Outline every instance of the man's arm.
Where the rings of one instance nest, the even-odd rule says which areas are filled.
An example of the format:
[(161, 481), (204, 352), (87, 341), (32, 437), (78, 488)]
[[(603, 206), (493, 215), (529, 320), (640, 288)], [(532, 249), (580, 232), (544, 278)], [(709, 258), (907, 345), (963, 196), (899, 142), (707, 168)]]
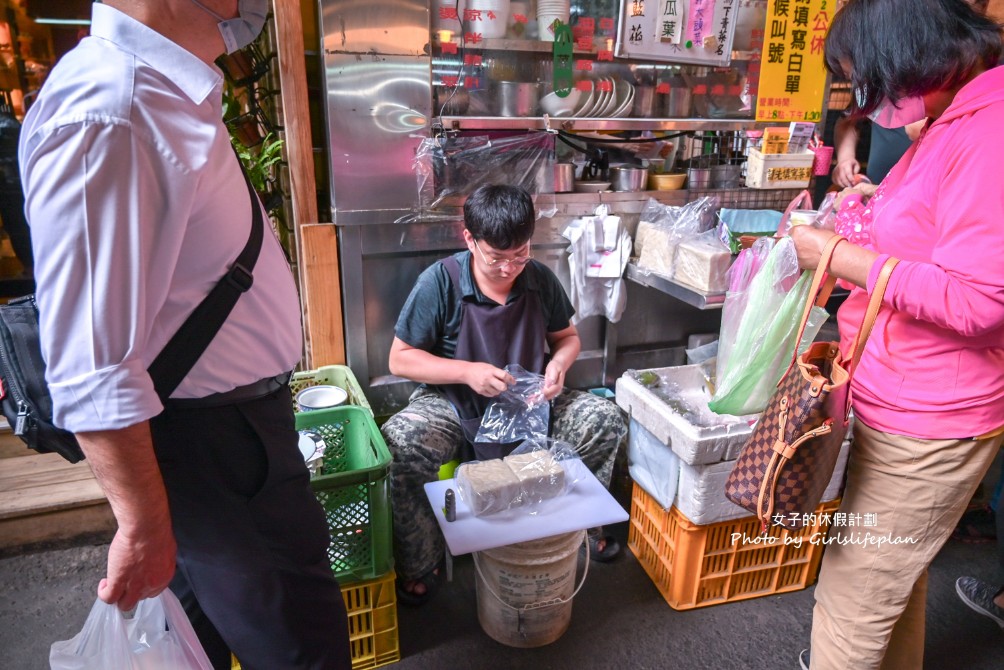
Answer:
[(550, 400), (557, 396), (563, 390), (566, 373), (577, 358), (581, 348), (581, 342), (575, 326), (570, 324), (567, 328), (547, 334), (547, 338), (551, 353), (551, 359), (545, 370), (545, 386), (543, 392), (546, 398)]
[(832, 181), (843, 189), (854, 186), (854, 176), (860, 172), (860, 165), (856, 158), (857, 145), (859, 137), (858, 120), (851, 117), (843, 116), (837, 120), (834, 131), (835, 135), (836, 163), (832, 175)]
[(148, 422), (142, 422), (123, 429), (77, 433), (77, 438), (94, 474), (109, 502), (119, 526), (109, 548), (106, 577), (100, 581), (97, 594), (100, 599), (125, 611), (131, 610), (139, 600), (157, 595), (167, 587), (174, 573), (176, 549), (165, 488), (155, 456)]
[(479, 394), (486, 397), (495, 397), (516, 381), (510, 375), (501, 369), (487, 363), (463, 361), (440, 357), (422, 349), (415, 348), (395, 336), (392, 344), (389, 357), (389, 368), (391, 373), (418, 382), (430, 384), (466, 384)]

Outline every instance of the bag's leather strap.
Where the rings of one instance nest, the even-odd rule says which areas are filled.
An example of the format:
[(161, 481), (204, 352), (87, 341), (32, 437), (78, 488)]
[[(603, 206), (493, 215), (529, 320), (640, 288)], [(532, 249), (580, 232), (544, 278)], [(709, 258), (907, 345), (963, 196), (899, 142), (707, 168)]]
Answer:
[(820, 260), (814, 272), (803, 313), (799, 326), (795, 346), (789, 366), (778, 382), (778, 386), (782, 383), (796, 363), (799, 351), (798, 346), (801, 342), (811, 311), (814, 306), (824, 307), (829, 299), (836, 282), (836, 277), (827, 273), (835, 249), (838, 244), (846, 239), (839, 235), (834, 235), (827, 242), (822, 250)]
[(775, 489), (783, 466), (792, 458), (799, 447), (808, 440), (830, 433), (832, 429), (833, 419), (828, 419), (821, 425), (804, 433), (789, 443), (784, 442), (788, 417), (790, 410), (788, 398), (781, 398), (778, 419), (778, 436), (772, 446), (772, 453), (764, 474), (757, 501), (757, 515), (765, 532), (774, 513)]
[(891, 275), (899, 260), (895, 258), (888, 258), (881, 269), (870, 297), (867, 309), (855, 338), (854, 344), (852, 348), (851, 364), (847, 371), (849, 376), (853, 375), (874, 325), (884, 297)]

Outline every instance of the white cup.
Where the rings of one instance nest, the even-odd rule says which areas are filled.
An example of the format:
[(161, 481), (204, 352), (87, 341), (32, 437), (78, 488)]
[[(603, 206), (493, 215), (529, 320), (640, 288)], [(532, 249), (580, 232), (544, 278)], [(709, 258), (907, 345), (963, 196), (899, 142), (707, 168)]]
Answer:
[(559, 20), (563, 23), (567, 23), (570, 15), (567, 11), (563, 13), (552, 13), (546, 14), (538, 11), (537, 18), (539, 39), (546, 42), (554, 42), (555, 36), (552, 26), (555, 20)]
[(348, 400), (348, 395), (346, 391), (340, 387), (331, 385), (317, 385), (301, 390), (296, 396), (296, 401), (301, 411), (309, 411), (334, 407), (344, 404)]
[(476, 19), (466, 21), (466, 31), (472, 33), (480, 33), (481, 37), (485, 39), (503, 38), (506, 34), (509, 22), (510, 8), (510, 0), (468, 0), (467, 9), (471, 11), (481, 10)]

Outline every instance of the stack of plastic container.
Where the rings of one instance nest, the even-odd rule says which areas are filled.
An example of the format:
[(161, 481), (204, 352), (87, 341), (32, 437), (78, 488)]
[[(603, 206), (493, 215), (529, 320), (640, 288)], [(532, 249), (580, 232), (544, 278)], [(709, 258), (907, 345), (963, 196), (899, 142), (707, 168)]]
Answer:
[(616, 402), (631, 416), (628, 455), (634, 486), (628, 544), (673, 609), (686, 609), (802, 589), (815, 582), (830, 517), (838, 505), (849, 446), (846, 442), (820, 506), (799, 532), (772, 527), (764, 537), (757, 519), (724, 497), (725, 481), (741, 449), (751, 432), (750, 422), (756, 417), (726, 417), (713, 414), (705, 405), (710, 394), (702, 366), (690, 365), (626, 373), (616, 384)]

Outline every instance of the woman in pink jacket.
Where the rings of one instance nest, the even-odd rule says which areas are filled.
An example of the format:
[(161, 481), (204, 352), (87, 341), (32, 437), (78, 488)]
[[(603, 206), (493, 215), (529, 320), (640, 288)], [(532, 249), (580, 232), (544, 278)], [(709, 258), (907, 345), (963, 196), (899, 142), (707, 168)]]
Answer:
[[(890, 257), (898, 258), (873, 332), (853, 378), (852, 393), (856, 424), (841, 512), (869, 527), (834, 528), (846, 542), (828, 544), (815, 593), (811, 646), (811, 670), (883, 668), (922, 669), (927, 568), (952, 531), (1004, 440), (1004, 67), (995, 67), (1002, 52), (1000, 25), (973, 10), (964, 0), (851, 0), (835, 17), (826, 42), (827, 67), (850, 80), (856, 94), (856, 113), (893, 128), (928, 118), (921, 137), (884, 179), (884, 197), (873, 206), (869, 248), (843, 241), (836, 246), (830, 271), (856, 286), (838, 314), (843, 351), (847, 352), (883, 263)], [(792, 231), (802, 268), (814, 269), (832, 232), (800, 225)], [(809, 667), (809, 652), (799, 657), (803, 668)]]

